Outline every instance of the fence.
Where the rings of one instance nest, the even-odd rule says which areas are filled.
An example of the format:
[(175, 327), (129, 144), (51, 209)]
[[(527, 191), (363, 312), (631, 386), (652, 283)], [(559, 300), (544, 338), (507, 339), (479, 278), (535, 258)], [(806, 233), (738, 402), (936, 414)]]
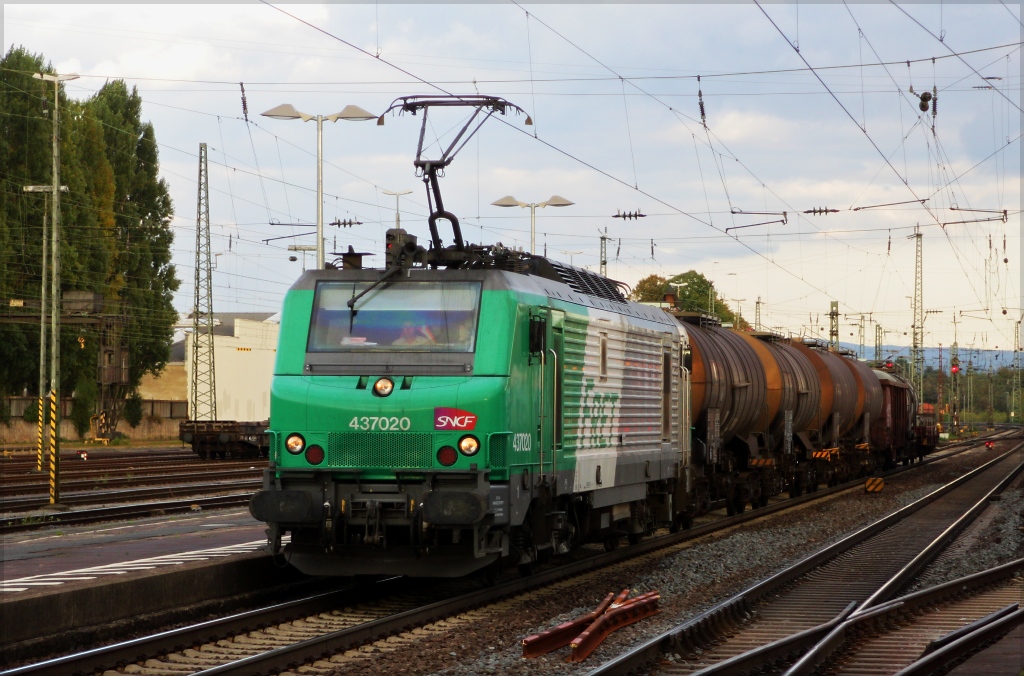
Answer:
[[(142, 411), (143, 417), (181, 420), (188, 419), (188, 402), (172, 400), (142, 400)], [(7, 397), (11, 419), (22, 418), (26, 409), (35, 408), (37, 397)], [(66, 419), (71, 413), (73, 404), (71, 397), (62, 398), (61, 405), (61, 416)]]

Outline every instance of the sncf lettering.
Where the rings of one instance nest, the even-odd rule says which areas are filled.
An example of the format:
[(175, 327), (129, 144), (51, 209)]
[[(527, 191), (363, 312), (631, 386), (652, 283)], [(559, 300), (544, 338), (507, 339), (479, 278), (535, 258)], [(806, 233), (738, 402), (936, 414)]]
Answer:
[(456, 430), (463, 431), (475, 429), (477, 419), (476, 415), (470, 412), (448, 407), (439, 407), (434, 409), (434, 430)]

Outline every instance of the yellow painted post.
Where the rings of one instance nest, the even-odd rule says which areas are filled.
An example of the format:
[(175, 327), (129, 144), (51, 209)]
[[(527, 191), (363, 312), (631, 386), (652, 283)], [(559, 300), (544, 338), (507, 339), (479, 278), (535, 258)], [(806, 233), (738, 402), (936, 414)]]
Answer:
[(44, 411), (45, 401), (42, 392), (40, 392), (37, 407), (37, 430), (38, 434), (37, 445), (37, 466), (36, 471), (41, 473), (43, 466), (44, 444)]
[(58, 504), (60, 499), (58, 482), (59, 462), (57, 395), (55, 391), (51, 390), (50, 395), (50, 449), (49, 482), (50, 504)]

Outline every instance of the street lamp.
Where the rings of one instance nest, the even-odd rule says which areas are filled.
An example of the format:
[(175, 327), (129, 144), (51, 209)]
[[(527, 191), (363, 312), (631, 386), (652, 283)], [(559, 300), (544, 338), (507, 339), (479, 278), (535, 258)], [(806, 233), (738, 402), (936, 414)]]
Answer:
[(531, 219), (530, 242), (530, 253), (535, 255), (535, 236), (536, 226), (535, 211), (538, 206), (542, 208), (547, 206), (558, 207), (564, 207), (573, 205), (574, 203), (564, 198), (554, 194), (549, 200), (539, 203), (524, 203), (511, 196), (506, 196), (492, 203), (493, 206), (506, 207), (513, 207), (517, 206), (530, 209)]
[(61, 82), (78, 79), (79, 75), (75, 73), (63, 74), (34, 73), (33, 78), (54, 83), (54, 101), (52, 135), (52, 158), (53, 164), (51, 194), (51, 219), (53, 234), (51, 241), (52, 273), (51, 286), (51, 337), (50, 399), (51, 411), (50, 448), (50, 504), (58, 504), (60, 500), (59, 483), (59, 445), (58, 422), (60, 406), (60, 355), (59, 346), (61, 297), (60, 292), (60, 191), (59, 100), (59, 86)]
[(317, 258), (317, 269), (323, 269), (325, 260), (323, 224), (322, 151), (322, 124), (325, 119), (335, 123), (338, 119), (353, 121), (367, 121), (378, 117), (355, 105), (348, 105), (341, 112), (328, 115), (314, 115), (298, 111), (292, 104), (282, 104), (261, 114), (272, 119), (288, 120), (299, 119), (306, 121), (315, 120), (317, 124), (317, 242), (316, 246)]
[(396, 197), (396, 203), (395, 226), (396, 229), (400, 228), (400, 203), (399, 205), (400, 196), (411, 194), (412, 190), (407, 190), (399, 192), (386, 190), (382, 190), (383, 194)]

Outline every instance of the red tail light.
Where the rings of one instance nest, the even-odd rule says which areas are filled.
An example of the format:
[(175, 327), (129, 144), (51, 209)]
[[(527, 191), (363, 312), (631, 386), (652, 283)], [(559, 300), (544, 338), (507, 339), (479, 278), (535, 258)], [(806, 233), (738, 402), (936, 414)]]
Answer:
[(458, 454), (454, 448), (450, 446), (442, 446), (437, 453), (437, 461), (443, 466), (448, 467), (454, 465), (458, 458)]
[(323, 462), (325, 456), (323, 448), (320, 446), (315, 444), (308, 447), (305, 453), (305, 458), (308, 463), (313, 465), (317, 465)]

